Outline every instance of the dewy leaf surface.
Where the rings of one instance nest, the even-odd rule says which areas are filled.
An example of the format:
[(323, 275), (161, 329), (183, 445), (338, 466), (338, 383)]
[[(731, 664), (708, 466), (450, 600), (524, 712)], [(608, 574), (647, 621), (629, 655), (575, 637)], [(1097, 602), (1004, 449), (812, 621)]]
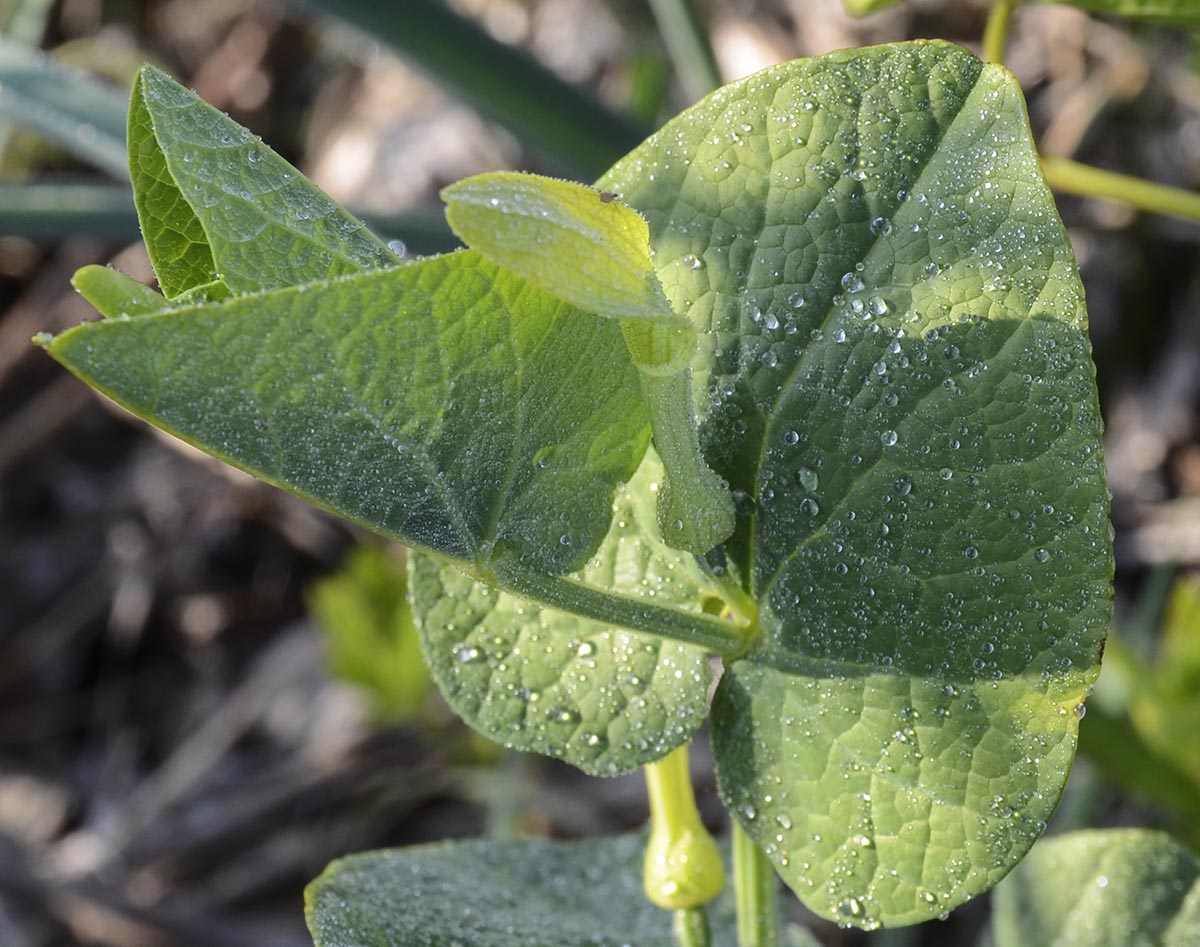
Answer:
[[(504, 745), (556, 756), (596, 775), (613, 775), (657, 759), (689, 739), (707, 715), (707, 688), (711, 677), (704, 649), (619, 629), (525, 601), (482, 584), (424, 555), (410, 557), (410, 585), (414, 612), (431, 669), (450, 705), (473, 726)], [(667, 547), (657, 536), (653, 490), (661, 477), (661, 466), (650, 451), (637, 475), (618, 495), (608, 536), (578, 577), (586, 584), (682, 610), (700, 610), (707, 583), (690, 556)]]
[(705, 342), (693, 365), (706, 456), (739, 498), (739, 528), (724, 550), (759, 607), (758, 647), (727, 667), (713, 706), (713, 731), (723, 798), (805, 902), (823, 916), (862, 927), (910, 923), (941, 914), (993, 884), (1029, 849), (1059, 798), (1075, 748), (1078, 707), (1095, 676), (1110, 609), (1111, 560), (1097, 403), (1082, 293), (1071, 249), (1039, 170), (1019, 89), (1009, 74), (948, 43), (915, 43), (843, 52), (769, 69), (717, 92), (669, 124), (600, 180), (648, 218), (660, 279), (675, 309), (689, 314)]
[(993, 934), (995, 947), (1186, 947), (1200, 943), (1200, 861), (1164, 832), (1141, 830), (1081, 831), (1041, 842), (996, 890), (993, 906)]
[(607, 533), (612, 492), (633, 473), (645, 449), (648, 423), (616, 323), (586, 317), (467, 251), (384, 270), (206, 305), (78, 326), (51, 342), (49, 354), (124, 407), (211, 454), (377, 531), (469, 564), (483, 564), (500, 549), (547, 573), (581, 568)]
[[(306, 891), (306, 915), (316, 947), (440, 947), (451, 944), (492, 947), (663, 947), (671, 943), (671, 913), (651, 905), (641, 890), (642, 860), (647, 839), (643, 834), (576, 843), (537, 841), (477, 841), (431, 845), (356, 855), (334, 862)], [(727, 893), (708, 905), (714, 944), (733, 944), (737, 936), (731, 896)]]
[(219, 278), (236, 294), (287, 286), (395, 264), (395, 255), (357, 220), (242, 127), (154, 68), (144, 67), (135, 84), (130, 113), (129, 140), (135, 198), (151, 259), (167, 297)]

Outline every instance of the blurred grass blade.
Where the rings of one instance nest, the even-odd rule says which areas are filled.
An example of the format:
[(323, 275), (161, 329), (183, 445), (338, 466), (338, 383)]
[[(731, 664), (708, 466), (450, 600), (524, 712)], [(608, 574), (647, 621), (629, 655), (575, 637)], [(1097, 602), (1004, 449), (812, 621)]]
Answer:
[(133, 240), (139, 232), (131, 189), (117, 185), (71, 184), (0, 185), (0, 234), (20, 236), (40, 240), (55, 240), (71, 234)]
[(721, 85), (721, 77), (705, 26), (700, 19), (693, 0), (649, 0), (661, 36), (689, 103), (697, 101)]
[[(131, 191), (126, 187), (114, 184), (48, 183), (29, 185), (0, 185), (0, 235), (20, 236), (35, 240), (52, 241), (74, 234), (121, 240), (138, 237), (138, 223)], [(361, 215), (369, 227), (389, 240), (395, 238), (403, 243), (409, 255), (418, 255), (445, 252), (458, 246), (439, 209), (417, 209), (400, 215)]]
[(493, 38), (475, 22), (454, 12), (438, 0), (408, 0), (403, 4), (380, 3), (376, 0), (309, 0), (310, 5), (340, 18), (388, 46), (463, 99), (580, 178), (592, 180), (643, 140), (649, 130), (607, 108), (591, 95), (567, 83), (519, 51)]
[(128, 95), (85, 74), (59, 64), (45, 54), (0, 36), (0, 120), (38, 133), (59, 145), (79, 159), (95, 165), (121, 180), (127, 179), (125, 133)]
[(0, 14), (0, 33), (12, 40), (29, 45), (37, 45), (42, 42), (54, 5), (54, 0), (11, 0)]

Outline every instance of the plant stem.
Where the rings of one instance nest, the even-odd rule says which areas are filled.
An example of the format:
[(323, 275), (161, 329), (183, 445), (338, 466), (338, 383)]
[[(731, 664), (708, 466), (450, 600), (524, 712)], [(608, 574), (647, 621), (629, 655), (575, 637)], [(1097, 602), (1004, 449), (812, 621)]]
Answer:
[(985, 27), (982, 43), (983, 59), (988, 62), (1003, 65), (1006, 42), (1010, 26), (1012, 14), (1018, 0), (996, 0), (991, 7)]
[(673, 931), (676, 947), (711, 947), (711, 936), (707, 913), (704, 907), (675, 910), (673, 917)]
[(732, 851), (738, 931), (738, 947), (777, 947), (778, 942), (776, 892), (776, 878), (774, 870), (763, 852), (738, 823), (733, 822)]
[(696, 101), (721, 85), (720, 73), (704, 27), (691, 0), (650, 0), (650, 6), (669, 56), (689, 100)]
[(683, 612), (650, 604), (643, 600), (601, 590), (561, 576), (550, 576), (525, 567), (514, 557), (502, 556), (492, 561), (493, 574), (479, 577), (512, 593), (570, 613), (657, 636), (699, 646), (726, 656), (734, 656), (745, 650), (754, 630), (700, 614)]
[(1056, 190), (1088, 197), (1111, 200), (1144, 210), (1192, 221), (1200, 221), (1200, 193), (1162, 185), (1136, 177), (1102, 170), (1063, 158), (1048, 156), (1041, 158), (1043, 172), (1049, 185)]

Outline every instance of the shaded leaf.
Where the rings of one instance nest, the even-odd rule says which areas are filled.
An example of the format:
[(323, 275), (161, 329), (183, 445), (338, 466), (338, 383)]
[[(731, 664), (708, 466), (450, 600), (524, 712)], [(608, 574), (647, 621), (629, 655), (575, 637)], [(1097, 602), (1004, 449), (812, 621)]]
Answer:
[(706, 456), (741, 498), (738, 529), (724, 550), (759, 607), (760, 638), (750, 655), (727, 666), (712, 709), (722, 797), (809, 907), (826, 917), (863, 927), (914, 922), (940, 914), (997, 882), (1034, 843), (1059, 798), (1075, 747), (1078, 706), (1095, 675), (1109, 614), (1111, 564), (1098, 413), (1082, 293), (1071, 249), (1038, 168), (1020, 91), (1010, 74), (946, 43), (915, 43), (844, 52), (779, 66), (725, 88), (673, 121), (600, 180), (648, 218), (659, 276), (675, 310), (689, 313), (705, 342), (693, 365)]
[[(499, 592), (425, 556), (413, 555), (410, 560), (413, 608), (433, 674), (451, 706), (471, 725), (506, 746), (556, 756), (596, 775), (613, 775), (657, 759), (689, 739), (707, 715), (707, 687), (711, 677), (703, 649), (617, 629)], [(699, 613), (709, 585), (690, 556), (667, 547), (656, 535), (652, 482), (656, 485), (662, 469), (650, 452), (637, 475), (618, 495), (609, 534), (578, 578), (590, 585), (630, 596), (650, 596), (656, 604)]]
[(995, 891), (993, 921), (995, 947), (1187, 947), (1200, 943), (1200, 861), (1165, 833), (1145, 830), (1108, 830), (1077, 832), (1041, 842)]
[[(334, 862), (306, 891), (307, 921), (317, 947), (438, 947), (449, 943), (480, 947), (664, 947), (672, 942), (670, 913), (648, 903), (640, 888), (645, 835), (633, 835), (585, 842), (561, 843), (542, 841), (475, 841), (422, 846), (356, 855)], [(726, 894), (709, 906), (714, 944), (734, 944), (736, 935), (731, 900)]]
[(646, 424), (635, 375), (614, 322), (581, 318), (567, 306), (466, 252), (334, 281), (233, 298), (224, 302), (78, 326), (55, 339), (48, 350), (75, 373), (123, 406), (201, 449), (376, 531), (474, 565), (486, 563), (499, 546), (547, 572), (560, 573), (581, 567), (607, 532), (612, 491), (632, 474), (645, 448)]

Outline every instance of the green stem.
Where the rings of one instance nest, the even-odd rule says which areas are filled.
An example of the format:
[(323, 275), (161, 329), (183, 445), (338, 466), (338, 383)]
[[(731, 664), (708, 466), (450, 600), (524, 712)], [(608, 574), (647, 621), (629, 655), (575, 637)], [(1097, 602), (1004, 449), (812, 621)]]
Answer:
[(621, 320), (622, 331), (634, 363), (638, 367), (656, 451), (663, 463), (664, 475), (657, 497), (657, 522), (664, 541), (671, 547), (702, 555), (729, 537), (735, 527), (735, 511), (731, 494), (725, 481), (708, 467), (702, 453), (692, 406), (690, 355), (696, 346), (694, 332), (681, 333), (677, 324), (647, 320)]
[(648, 603), (643, 600), (601, 590), (561, 576), (552, 576), (524, 567), (517, 558), (501, 556), (492, 561), (492, 573), (476, 577), (512, 593), (567, 612), (603, 622), (702, 647), (732, 658), (745, 650), (754, 630), (696, 613), (681, 612)]
[(986, 24), (982, 42), (983, 59), (988, 62), (1003, 65), (1006, 42), (1010, 27), (1012, 14), (1018, 0), (995, 0), (990, 10)]
[(688, 98), (693, 101), (698, 100), (721, 85), (721, 78), (712, 49), (693, 3), (688, 0), (650, 0), (650, 6), (668, 53)]
[(738, 947), (776, 947), (778, 941), (776, 893), (776, 876), (773, 868), (760, 848), (738, 823), (733, 822), (732, 851), (738, 931)]
[(1200, 221), (1200, 193), (1162, 185), (1139, 178), (1098, 169), (1068, 159), (1047, 156), (1041, 159), (1043, 173), (1049, 185), (1056, 190), (1083, 196), (1110, 200), (1130, 205), (1136, 208), (1192, 221)]
[(707, 913), (704, 907), (675, 910), (673, 918), (673, 931), (676, 947), (711, 947), (711, 936)]

